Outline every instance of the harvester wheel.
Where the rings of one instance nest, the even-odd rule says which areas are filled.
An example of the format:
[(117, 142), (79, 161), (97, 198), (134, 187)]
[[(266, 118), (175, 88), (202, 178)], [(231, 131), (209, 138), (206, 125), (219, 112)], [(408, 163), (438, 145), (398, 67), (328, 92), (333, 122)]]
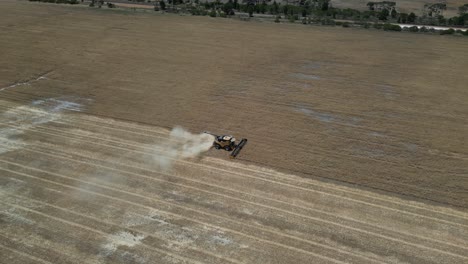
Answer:
[(219, 150), (221, 148), (220, 145), (216, 144), (214, 145), (215, 149)]
[(225, 146), (224, 149), (227, 151), (231, 151), (231, 147), (228, 145), (229, 146)]

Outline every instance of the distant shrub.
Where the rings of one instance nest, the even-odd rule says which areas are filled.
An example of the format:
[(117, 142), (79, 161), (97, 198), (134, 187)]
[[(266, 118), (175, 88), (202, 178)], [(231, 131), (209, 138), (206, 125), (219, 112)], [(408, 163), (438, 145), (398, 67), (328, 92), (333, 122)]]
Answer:
[(320, 22), (322, 25), (332, 25), (332, 26), (336, 25), (335, 21), (333, 19), (325, 18), (326, 19), (321, 19)]
[(387, 24), (389, 23), (383, 25), (383, 29), (386, 31), (402, 31), (402, 29), (399, 25)]
[(221, 11), (220, 13), (219, 11), (219, 16), (225, 18), (227, 17), (226, 13), (225, 13)]
[(455, 30), (452, 28), (451, 28), (447, 30), (442, 30), (440, 31), (440, 35), (451, 35), (455, 33)]
[(428, 28), (424, 26), (420, 28), (419, 31), (422, 32), (429, 32)]
[(412, 32), (419, 32), (419, 28), (416, 26), (411, 26), (413, 27), (409, 27), (409, 31)]
[(369, 23), (364, 23), (362, 26), (367, 29), (370, 28), (371, 24)]
[(374, 23), (373, 26), (375, 29), (382, 29), (383, 28), (383, 24), (378, 23)]
[(342, 25), (342, 27), (348, 28), (349, 26), (350, 28), (350, 23), (348, 22), (344, 22)]
[(214, 9), (212, 10), (211, 11), (209, 14), (210, 17), (216, 17), (216, 12)]

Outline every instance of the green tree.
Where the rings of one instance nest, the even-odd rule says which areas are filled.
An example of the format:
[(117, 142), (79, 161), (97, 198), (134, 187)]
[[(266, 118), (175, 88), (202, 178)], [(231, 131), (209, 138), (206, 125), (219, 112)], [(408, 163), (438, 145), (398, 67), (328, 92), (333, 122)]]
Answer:
[(408, 23), (414, 23), (416, 21), (416, 17), (415, 13), (411, 12), (408, 16), (408, 20), (407, 18)]
[(387, 20), (387, 18), (389, 15), (389, 11), (387, 9), (383, 9), (380, 13), (378, 18), (380, 19), (378, 20)]
[(396, 18), (397, 16), (397, 11), (393, 8), (391, 12), (391, 16), (392, 18)]
[(275, 14), (275, 15), (279, 13), (279, 7), (276, 1), (274, 1), (272, 5), (272, 13)]
[(459, 15), (462, 16), (468, 13), (468, 4), (464, 4), (464, 5), (459, 7), (458, 9), (459, 11)]
[(216, 12), (213, 8), (209, 14), (210, 17), (216, 17)]
[(408, 21), (408, 14), (404, 13), (400, 13), (399, 22), (402, 23), (407, 23)]
[(329, 8), (329, 0), (323, 0), (321, 8), (322, 11), (327, 11)]
[(264, 14), (267, 10), (267, 5), (263, 0), (262, 4), (259, 5), (259, 9), (260, 13)]
[(253, 5), (248, 5), (248, 10), (247, 8), (249, 16), (249, 17), (253, 17), (254, 7)]
[(159, 3), (161, 8), (161, 10), (166, 10), (166, 3), (164, 1), (160, 1)]

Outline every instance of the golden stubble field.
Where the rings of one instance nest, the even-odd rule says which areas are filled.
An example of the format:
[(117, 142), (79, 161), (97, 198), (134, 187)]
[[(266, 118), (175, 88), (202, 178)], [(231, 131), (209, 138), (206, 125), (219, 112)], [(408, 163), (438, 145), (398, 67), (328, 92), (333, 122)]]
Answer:
[[(364, 30), (253, 22), (197, 17), (111, 11), (9, 0), (0, 3), (0, 169), (0, 250), (2, 263), (409, 263), (466, 263), (468, 259), (468, 156), (466, 135), (468, 131), (467, 38), (383, 32)], [(179, 125), (195, 133), (205, 130), (248, 138), (249, 142), (236, 161), (229, 161), (226, 153), (212, 150), (200, 159), (174, 160), (172, 168), (162, 170), (155, 162), (169, 136), (170, 128)]]

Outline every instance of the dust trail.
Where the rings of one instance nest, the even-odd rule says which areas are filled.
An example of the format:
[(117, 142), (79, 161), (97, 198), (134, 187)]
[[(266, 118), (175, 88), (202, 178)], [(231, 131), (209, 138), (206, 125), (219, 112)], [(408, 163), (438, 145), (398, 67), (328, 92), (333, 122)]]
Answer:
[(193, 134), (180, 127), (176, 127), (171, 130), (168, 141), (157, 146), (157, 151), (153, 153), (154, 160), (159, 167), (164, 170), (169, 170), (176, 161), (178, 160), (197, 157), (211, 148), (214, 140), (214, 136), (205, 133), (199, 134)]

